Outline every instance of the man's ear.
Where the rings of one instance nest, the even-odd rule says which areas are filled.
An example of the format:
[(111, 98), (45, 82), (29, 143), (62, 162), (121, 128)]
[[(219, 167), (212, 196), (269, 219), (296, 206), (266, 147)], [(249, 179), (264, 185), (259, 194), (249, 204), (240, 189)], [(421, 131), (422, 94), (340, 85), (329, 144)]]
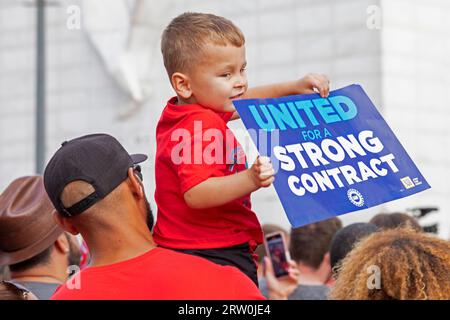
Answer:
[(327, 265), (331, 265), (330, 262), (330, 254), (328, 251), (324, 256), (322, 262), (323, 263), (325, 263)]
[(184, 74), (179, 72), (175, 72), (171, 77), (171, 82), (173, 87), (177, 94), (177, 95), (186, 100), (190, 98), (192, 95), (192, 90), (190, 84), (190, 82), (188, 76)]
[(63, 253), (68, 253), (70, 250), (70, 248), (68, 240), (65, 234), (63, 233), (56, 239), (55, 244), (56, 249)]
[(144, 197), (144, 190), (142, 184), (142, 183), (138, 177), (134, 174), (134, 172), (133, 168), (128, 168), (129, 185), (132, 192), (132, 193), (137, 195), (140, 197)]
[(74, 235), (78, 235), (79, 233), (78, 229), (66, 218), (65, 218), (60, 215), (55, 211), (53, 214), (53, 217), (56, 223), (64, 230)]

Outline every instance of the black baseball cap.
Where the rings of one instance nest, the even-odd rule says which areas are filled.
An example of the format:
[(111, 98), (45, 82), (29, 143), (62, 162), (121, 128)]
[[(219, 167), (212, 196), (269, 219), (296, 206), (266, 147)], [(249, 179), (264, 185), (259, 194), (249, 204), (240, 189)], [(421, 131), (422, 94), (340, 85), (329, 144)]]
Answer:
[[(136, 154), (130, 155), (118, 141), (118, 140), (111, 136), (106, 134), (91, 134), (63, 142), (61, 146), (51, 159), (45, 168), (44, 177), (44, 186), (49, 197), (57, 211), (63, 216), (70, 217), (80, 214), (93, 205), (105, 197), (127, 178), (129, 168), (133, 167), (137, 164), (146, 160), (147, 156), (143, 154)], [(65, 187), (70, 183), (78, 180), (82, 180), (92, 185), (95, 191), (82, 200), (67, 208), (62, 204), (60, 197)]]

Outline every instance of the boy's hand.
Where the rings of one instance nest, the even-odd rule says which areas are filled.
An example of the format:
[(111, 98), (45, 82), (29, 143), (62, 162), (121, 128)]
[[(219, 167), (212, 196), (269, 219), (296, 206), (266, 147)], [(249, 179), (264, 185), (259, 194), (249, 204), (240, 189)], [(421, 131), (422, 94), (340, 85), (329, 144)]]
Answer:
[(318, 92), (322, 98), (328, 97), (330, 88), (330, 81), (327, 75), (310, 73), (305, 76), (297, 81), (296, 88), (299, 94), (305, 94)]
[(240, 198), (263, 187), (267, 187), (271, 185), (274, 180), (274, 170), (268, 157), (259, 157), (255, 162), (251, 168), (231, 175), (215, 177), (211, 177), (196, 185), (185, 192), (183, 196), (186, 203), (190, 208), (197, 209), (206, 209), (220, 206)]
[(250, 176), (257, 188), (270, 186), (273, 182), (275, 178), (274, 177), (275, 172), (270, 161), (268, 157), (263, 156), (257, 158), (255, 162), (252, 166), (248, 171)]

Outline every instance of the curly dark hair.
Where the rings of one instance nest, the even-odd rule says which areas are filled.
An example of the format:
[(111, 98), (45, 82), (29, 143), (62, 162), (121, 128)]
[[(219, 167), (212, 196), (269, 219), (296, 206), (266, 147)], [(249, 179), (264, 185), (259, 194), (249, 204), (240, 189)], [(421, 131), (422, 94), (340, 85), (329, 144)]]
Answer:
[[(412, 299), (450, 299), (450, 242), (443, 240), (431, 235), (408, 228), (397, 228), (376, 232), (361, 240), (343, 261), (339, 271), (339, 276), (329, 298), (336, 299), (382, 300), (387, 299), (407, 300)], [(368, 269), (373, 266), (377, 266), (380, 271), (380, 287), (373, 289), (368, 284), (369, 274)]]

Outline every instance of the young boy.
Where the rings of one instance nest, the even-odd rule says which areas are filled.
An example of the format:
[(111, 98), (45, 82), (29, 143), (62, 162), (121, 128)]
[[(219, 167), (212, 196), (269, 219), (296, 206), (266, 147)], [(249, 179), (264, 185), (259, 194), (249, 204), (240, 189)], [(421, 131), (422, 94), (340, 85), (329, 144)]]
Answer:
[(262, 187), (269, 187), (274, 180), (274, 171), (268, 157), (259, 157), (250, 168), (246, 168), (245, 154), (233, 135), (227, 128), (228, 121), (239, 117), (231, 101), (243, 98), (263, 98), (314, 92), (314, 88), (324, 97), (328, 95), (329, 81), (325, 76), (311, 74), (300, 80), (255, 88), (247, 90), (245, 46), (245, 40), (241, 31), (230, 20), (210, 14), (184, 13), (173, 20), (164, 31), (161, 44), (165, 67), (176, 96), (168, 101), (157, 126), (156, 177), (155, 199), (158, 207), (157, 220), (154, 230), (154, 239), (160, 246), (203, 257), (219, 264), (235, 266), (246, 274), (257, 284), (256, 268), (254, 250), (264, 240), (260, 224), (251, 208), (250, 193)]

